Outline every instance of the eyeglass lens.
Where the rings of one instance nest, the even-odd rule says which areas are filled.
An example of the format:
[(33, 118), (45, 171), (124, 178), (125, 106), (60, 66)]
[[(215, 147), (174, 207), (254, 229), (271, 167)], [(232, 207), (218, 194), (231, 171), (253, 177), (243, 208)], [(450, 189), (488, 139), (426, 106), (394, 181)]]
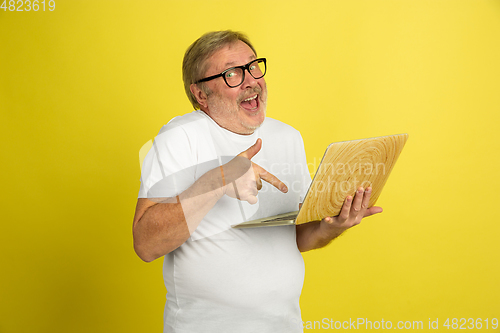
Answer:
[[(244, 78), (244, 69), (240, 68), (236, 68), (229, 70), (224, 74), (224, 78), (228, 86), (233, 87), (239, 86), (243, 82)], [(251, 74), (253, 78), (258, 79), (264, 76), (266, 70), (266, 66), (264, 61), (259, 59), (249, 64), (248, 69), (249, 73)]]

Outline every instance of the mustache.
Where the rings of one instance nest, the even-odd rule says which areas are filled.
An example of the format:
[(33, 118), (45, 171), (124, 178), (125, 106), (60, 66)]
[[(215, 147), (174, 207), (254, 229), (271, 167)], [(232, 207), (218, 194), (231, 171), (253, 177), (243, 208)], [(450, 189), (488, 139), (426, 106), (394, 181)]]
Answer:
[(238, 104), (239, 103), (248, 98), (254, 94), (256, 93), (260, 96), (262, 92), (262, 89), (259, 87), (257, 86), (253, 88), (246, 91), (243, 96), (237, 99)]

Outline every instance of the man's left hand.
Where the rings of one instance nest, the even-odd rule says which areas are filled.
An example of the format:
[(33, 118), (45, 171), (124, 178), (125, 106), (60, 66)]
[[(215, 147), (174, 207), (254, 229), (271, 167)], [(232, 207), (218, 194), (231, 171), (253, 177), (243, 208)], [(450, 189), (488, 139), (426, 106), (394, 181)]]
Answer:
[(366, 190), (361, 187), (359, 187), (354, 197), (348, 196), (345, 200), (339, 215), (334, 217), (325, 217), (320, 224), (320, 230), (327, 237), (332, 239), (338, 236), (346, 230), (360, 223), (362, 218), (382, 212), (382, 208), (374, 206), (368, 209), (368, 206), (372, 190), (369, 186)]

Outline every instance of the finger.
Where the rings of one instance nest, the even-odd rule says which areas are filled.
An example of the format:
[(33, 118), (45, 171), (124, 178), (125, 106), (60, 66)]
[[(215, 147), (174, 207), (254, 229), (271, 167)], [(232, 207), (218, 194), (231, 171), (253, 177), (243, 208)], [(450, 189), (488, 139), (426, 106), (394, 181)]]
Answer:
[(262, 183), (261, 179), (260, 174), (259, 172), (263, 169), (261, 167), (256, 164), (252, 162), (252, 169), (254, 173), (255, 186), (257, 191), (262, 189)]
[(246, 200), (248, 203), (253, 205), (257, 203), (258, 202), (258, 198), (255, 196), (251, 195), (247, 197)]
[[(259, 189), (257, 185), (257, 187), (252, 184), (250, 184), (252, 185), (247, 188), (248, 193), (250, 193), (252, 195), (257, 196), (258, 194)], [(262, 188), (262, 185), (261, 186)]]
[(349, 217), (351, 207), (353, 199), (352, 196), (347, 196), (342, 207), (339, 215), (340, 223), (342, 223), (346, 221)]
[(324, 222), (328, 224), (332, 224), (333, 223), (333, 219), (330, 217), (326, 217), (322, 219), (322, 222)]
[(239, 154), (238, 156), (242, 156), (245, 157), (250, 160), (251, 159), (260, 151), (262, 144), (262, 140), (259, 138), (258, 138), (255, 144), (250, 147), (245, 151)]
[(258, 200), (257, 196), (258, 192), (256, 188), (254, 186), (254, 188), (238, 190), (238, 187), (234, 181), (231, 185), (232, 185), (237, 199), (241, 201), (246, 201), (252, 205), (258, 202)]
[(364, 189), (361, 187), (359, 187), (356, 192), (351, 209), (352, 212), (356, 214), (358, 214), (359, 213), (361, 209), (361, 205), (363, 200), (364, 194)]
[(374, 206), (369, 208), (365, 211), (364, 217), (367, 217), (375, 214), (382, 213), (383, 211), (382, 207)]
[(257, 190), (261, 190), (262, 186), (262, 182), (260, 178), (260, 176), (259, 178), (256, 174), (256, 188)]
[(364, 191), (364, 193), (361, 205), (361, 210), (360, 212), (363, 217), (367, 209), (368, 208), (371, 195), (372, 189), (373, 188), (369, 187)]
[[(255, 175), (254, 175), (252, 170), (249, 170), (251, 174), (244, 176), (245, 178), (242, 177), (241, 181), (232, 181), (233, 190), (235, 194), (237, 199), (245, 201), (245, 196), (250, 195), (256, 195), (259, 193), (258, 189), (259, 189), (259, 185), (255, 179)], [(262, 187), (261, 183), (260, 187)]]
[(235, 192), (235, 195), (240, 196), (236, 198), (240, 200), (246, 201), (245, 197), (249, 195), (253, 195), (254, 196), (258, 195), (258, 189), (254, 181), (249, 182), (245, 183), (240, 183), (234, 182), (234, 187), (233, 191)]
[(266, 171), (265, 169), (254, 163), (254, 167), (258, 174), (257, 177), (269, 183), (275, 187), (279, 190), (284, 193), (288, 193), (288, 189), (286, 185), (275, 176), (272, 174)]

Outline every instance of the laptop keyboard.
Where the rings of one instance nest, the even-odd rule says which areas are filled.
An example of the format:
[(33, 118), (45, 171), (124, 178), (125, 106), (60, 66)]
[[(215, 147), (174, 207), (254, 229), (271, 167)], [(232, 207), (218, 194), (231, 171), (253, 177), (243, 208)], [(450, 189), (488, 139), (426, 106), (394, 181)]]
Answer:
[(294, 214), (291, 214), (284, 216), (272, 219), (267, 219), (269, 220), (262, 221), (262, 223), (266, 223), (275, 222), (291, 220), (295, 220), (298, 214), (296, 213), (292, 213)]

